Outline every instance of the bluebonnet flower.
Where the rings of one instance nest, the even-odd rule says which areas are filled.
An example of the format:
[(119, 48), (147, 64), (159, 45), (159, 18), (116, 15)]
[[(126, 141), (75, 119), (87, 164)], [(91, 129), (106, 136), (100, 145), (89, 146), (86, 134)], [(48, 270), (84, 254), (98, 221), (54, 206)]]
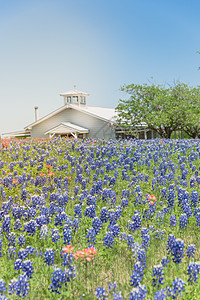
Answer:
[(26, 238), (25, 240), (25, 235), (19, 235), (18, 239), (18, 243), (21, 248), (24, 243), (25, 245)]
[(35, 254), (33, 253), (37, 251), (36, 250), (35, 248), (30, 246), (29, 244), (25, 249), (28, 255), (30, 254), (31, 255)]
[(16, 280), (15, 278), (11, 280), (11, 284), (10, 282), (9, 285), (8, 291), (11, 296), (14, 292), (15, 294), (16, 288), (17, 278)]
[(134, 243), (134, 239), (132, 235), (126, 235), (126, 239), (128, 247), (131, 249), (133, 247)]
[(170, 295), (169, 293), (170, 297), (173, 297), (171, 298), (175, 299), (180, 295), (182, 295), (182, 293), (180, 292), (184, 291), (184, 287), (185, 283), (181, 278), (176, 278), (172, 283), (172, 287), (169, 291)]
[(5, 232), (9, 233), (10, 232), (11, 220), (10, 216), (9, 215), (5, 215), (3, 218), (2, 229), (3, 232)]
[(174, 226), (175, 227), (177, 223), (176, 217), (177, 216), (172, 214), (169, 219), (170, 221), (170, 226)]
[(103, 207), (101, 210), (101, 213), (100, 218), (102, 222), (107, 222), (109, 217), (109, 213), (107, 209), (107, 207)]
[(158, 291), (157, 290), (154, 296), (154, 300), (163, 300), (167, 297), (166, 290), (167, 289), (162, 289)]
[(12, 259), (16, 257), (16, 249), (12, 246), (11, 245), (8, 249), (7, 253), (8, 257), (8, 259)]
[(102, 227), (103, 223), (98, 217), (94, 217), (96, 218), (93, 218), (92, 226), (94, 229), (97, 235), (99, 233)]
[(189, 201), (188, 199), (183, 199), (182, 204), (182, 211), (186, 214), (188, 218), (192, 216), (192, 211), (190, 206)]
[(37, 227), (41, 228), (42, 226), (47, 224), (48, 222), (48, 218), (45, 216), (47, 215), (41, 214), (39, 216), (35, 218), (36, 224), (37, 222)]
[(96, 215), (95, 216), (96, 212), (96, 209), (94, 205), (89, 205), (91, 206), (87, 206), (85, 210), (85, 214), (84, 212), (85, 216), (86, 216), (90, 218), (94, 218)]
[(140, 284), (144, 274), (144, 268), (142, 264), (140, 263), (142, 262), (136, 262), (134, 265), (134, 269), (131, 276), (130, 275), (131, 279), (130, 282), (131, 286), (138, 287)]
[(18, 280), (15, 284), (15, 289), (16, 295), (23, 298), (27, 296), (28, 294), (29, 289), (28, 276), (27, 278), (26, 274), (22, 274), (18, 276), (20, 277), (19, 278)]
[(14, 268), (15, 270), (19, 270), (22, 269), (22, 260), (20, 259), (16, 259), (16, 261), (14, 263)]
[(163, 240), (164, 238), (164, 231), (162, 230), (156, 230), (154, 233), (156, 241), (157, 240)]
[(128, 199), (126, 197), (122, 199), (121, 206), (124, 208), (128, 206)]
[(56, 242), (60, 239), (59, 230), (55, 228), (53, 230), (52, 228), (52, 233), (51, 234), (52, 238), (52, 242), (54, 243), (58, 243)]
[(168, 192), (168, 200), (167, 198), (168, 203), (168, 207), (172, 209), (174, 207), (175, 199), (175, 191), (173, 189), (169, 189)]
[(46, 249), (46, 251), (43, 256), (45, 263), (49, 265), (53, 265), (53, 264), (55, 260), (55, 251), (52, 249)]
[(114, 210), (112, 209), (110, 209), (109, 212), (109, 219), (110, 225), (115, 225), (116, 223), (116, 215)]
[(180, 229), (185, 229), (187, 227), (188, 219), (187, 215), (184, 213), (185, 214), (181, 214), (179, 221), (179, 225)]
[(32, 278), (32, 275), (34, 271), (33, 264), (30, 260), (26, 260), (22, 262), (22, 270), (24, 271), (28, 278)]
[(146, 228), (142, 228), (141, 231), (142, 242), (142, 246), (146, 251), (150, 245), (150, 236), (147, 229)]
[(143, 285), (138, 286), (140, 287), (134, 288), (131, 290), (129, 300), (141, 300), (145, 299), (147, 294), (147, 290), (145, 286)]
[(142, 225), (141, 224), (142, 222), (140, 213), (135, 213), (133, 216), (131, 221), (128, 221), (128, 229), (132, 231), (134, 231), (140, 228), (141, 228)]
[(168, 254), (171, 254), (171, 251), (176, 238), (175, 237), (173, 234), (169, 234), (168, 240), (167, 243), (167, 250)]
[(74, 217), (76, 217), (81, 218), (82, 216), (82, 206), (80, 204), (76, 204), (74, 208)]
[(122, 215), (122, 208), (119, 204), (119, 206), (116, 206), (115, 215), (115, 220), (119, 220)]
[(22, 248), (20, 249), (19, 250), (18, 254), (17, 254), (19, 259), (23, 260), (28, 257), (28, 253), (26, 249)]
[(197, 226), (200, 226), (200, 213), (199, 211), (196, 215), (196, 222)]
[(72, 236), (71, 235), (71, 231), (72, 230), (68, 229), (68, 224), (65, 224), (63, 231), (63, 236), (64, 244), (70, 244), (71, 242)]
[(21, 231), (22, 225), (20, 221), (20, 219), (17, 219), (14, 224), (14, 229), (20, 231)]
[(159, 286), (163, 284), (164, 277), (163, 266), (161, 265), (155, 265), (153, 269), (153, 275), (152, 273), (153, 281), (153, 286), (159, 287)]
[(200, 273), (200, 263), (192, 262), (190, 262), (188, 266), (187, 273), (189, 276), (189, 277), (188, 281), (192, 283), (195, 282), (197, 282), (198, 278), (198, 274)]
[(64, 221), (67, 219), (67, 216), (65, 212), (64, 211), (60, 211), (55, 217), (55, 223), (54, 221), (55, 226), (62, 226)]
[(77, 231), (79, 227), (79, 219), (78, 218), (74, 218), (72, 222), (72, 229), (75, 231)]
[(171, 254), (173, 258), (173, 261), (178, 264), (179, 263), (183, 262), (182, 261), (183, 256), (184, 252), (184, 241), (182, 239), (178, 238), (174, 240), (174, 242), (171, 249)]
[(91, 229), (87, 229), (87, 233), (86, 237), (87, 239), (87, 243), (90, 243), (90, 245), (94, 245), (96, 242), (95, 243), (96, 237), (96, 233), (94, 229), (95, 228), (89, 228)]
[(117, 290), (117, 286), (116, 282), (112, 283), (111, 281), (109, 284), (109, 293), (113, 291), (114, 292), (118, 291)]
[(111, 231), (112, 232), (114, 237), (118, 237), (120, 233), (120, 228), (118, 224), (113, 225), (109, 226), (109, 231)]
[[(74, 270), (73, 260), (72, 262), (73, 255), (70, 253), (61, 251), (61, 254), (60, 255), (63, 261), (63, 266), (67, 266), (70, 270)], [(73, 246), (72, 249), (74, 248)]]
[(161, 263), (163, 267), (164, 267), (168, 266), (169, 262), (168, 258), (167, 257), (164, 257), (161, 259)]
[(123, 300), (124, 299), (121, 293), (121, 290), (120, 292), (116, 293), (118, 292), (114, 293), (113, 294), (113, 300)]
[(145, 249), (141, 247), (139, 247), (137, 253), (137, 260), (142, 264), (145, 269), (146, 266), (146, 261), (147, 257)]
[(196, 250), (196, 248), (194, 244), (190, 244), (189, 246), (188, 244), (188, 247), (186, 251), (186, 254), (188, 258), (193, 257), (194, 257), (194, 254)]
[(162, 223), (163, 225), (164, 214), (163, 216), (163, 211), (158, 211), (156, 215), (156, 223), (161, 226)]
[(1, 280), (0, 278), (0, 295), (3, 295), (5, 293), (6, 289), (5, 283), (2, 278)]
[(107, 232), (107, 233), (103, 240), (104, 240), (104, 243), (103, 243), (105, 247), (110, 248), (112, 248), (114, 244), (114, 236), (112, 231), (111, 231)]
[(192, 207), (197, 207), (199, 198), (198, 192), (194, 191), (192, 191), (190, 196), (191, 204)]
[(31, 220), (28, 222), (24, 223), (24, 227), (23, 231), (25, 231), (29, 234), (27, 235), (33, 236), (35, 235), (37, 227), (37, 224), (35, 220)]
[(103, 287), (98, 287), (96, 290), (95, 295), (97, 299), (102, 300), (106, 300), (108, 295), (106, 293), (106, 289)]
[(191, 188), (195, 186), (195, 180), (196, 182), (195, 176), (191, 176), (190, 181), (190, 186)]

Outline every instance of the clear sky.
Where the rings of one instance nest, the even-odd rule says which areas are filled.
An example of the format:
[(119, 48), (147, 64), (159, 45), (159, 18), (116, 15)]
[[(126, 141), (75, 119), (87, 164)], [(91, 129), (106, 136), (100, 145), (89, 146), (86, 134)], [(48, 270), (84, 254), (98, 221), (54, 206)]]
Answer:
[(180, 81), (192, 86), (198, 86), (200, 82), (200, 54), (196, 54), (200, 47), (200, 0), (189, 0), (90, 0), (0, 0), (0, 134), (11, 131), (20, 130), (34, 121), (34, 106), (39, 106), (39, 118), (47, 114), (63, 105), (63, 98), (58, 94), (68, 91), (76, 85), (76, 89), (90, 93), (87, 105), (107, 107), (116, 107), (119, 99), (122, 95), (120, 89), (121, 85), (132, 83), (139, 84), (148, 83), (165, 84)]

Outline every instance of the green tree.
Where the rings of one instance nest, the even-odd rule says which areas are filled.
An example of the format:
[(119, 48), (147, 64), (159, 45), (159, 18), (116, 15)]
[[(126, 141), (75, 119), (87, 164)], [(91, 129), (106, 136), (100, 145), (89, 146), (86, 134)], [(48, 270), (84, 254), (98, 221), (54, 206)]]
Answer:
[(185, 90), (181, 93), (184, 95), (183, 107), (184, 113), (184, 119), (181, 127), (190, 137), (195, 138), (200, 138), (200, 89), (198, 86), (197, 88), (191, 87), (185, 85), (181, 87)]
[(182, 128), (182, 124), (186, 114), (185, 110), (185, 106), (183, 105), (184, 93), (183, 84), (179, 83), (174, 86), (170, 86), (167, 88), (161, 85), (157, 85), (153, 84), (149, 85), (145, 84), (141, 85), (132, 84), (123, 86), (121, 90), (129, 95), (129, 98), (124, 100), (120, 99), (118, 106), (116, 107), (117, 117), (117, 121), (118, 125), (122, 127), (133, 131), (140, 127), (145, 125), (146, 127), (155, 131), (163, 138), (170, 138), (172, 132), (178, 130)]

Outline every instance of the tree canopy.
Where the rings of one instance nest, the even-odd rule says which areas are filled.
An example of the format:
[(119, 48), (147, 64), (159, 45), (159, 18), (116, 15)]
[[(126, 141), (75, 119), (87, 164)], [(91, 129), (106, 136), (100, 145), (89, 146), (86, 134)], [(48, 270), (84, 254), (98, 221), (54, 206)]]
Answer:
[(125, 129), (133, 131), (142, 126), (144, 126), (157, 132), (162, 138), (170, 138), (173, 131), (183, 129), (190, 137), (195, 138), (200, 137), (200, 124), (199, 120), (200, 114), (200, 88), (189, 87), (188, 85), (182, 83), (178, 83), (172, 86), (165, 87), (162, 85), (157, 85), (153, 84), (149, 85), (146, 84), (140, 85), (133, 84), (125, 85), (120, 89), (128, 94), (128, 99), (120, 99), (117, 108), (116, 106), (117, 118), (117, 124)]

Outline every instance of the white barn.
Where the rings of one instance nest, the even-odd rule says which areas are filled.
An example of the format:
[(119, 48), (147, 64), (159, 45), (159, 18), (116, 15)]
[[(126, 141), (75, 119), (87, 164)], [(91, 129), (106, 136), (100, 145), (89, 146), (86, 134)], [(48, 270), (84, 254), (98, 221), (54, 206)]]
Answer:
[[(3, 137), (21, 137), (42, 138), (58, 136), (64, 136), (78, 138), (88, 137), (91, 138), (110, 139), (114, 139), (117, 137), (124, 137), (124, 132), (120, 128), (116, 128), (115, 123), (115, 118), (116, 114), (115, 109), (89, 106), (87, 106), (86, 98), (89, 94), (74, 89), (59, 95), (64, 98), (64, 105), (51, 113), (39, 119), (38, 116), (38, 107), (35, 107), (35, 121), (24, 128), (24, 130), (16, 132), (11, 132), (3, 135)], [(153, 133), (145, 128), (140, 128), (138, 138), (153, 138)]]

